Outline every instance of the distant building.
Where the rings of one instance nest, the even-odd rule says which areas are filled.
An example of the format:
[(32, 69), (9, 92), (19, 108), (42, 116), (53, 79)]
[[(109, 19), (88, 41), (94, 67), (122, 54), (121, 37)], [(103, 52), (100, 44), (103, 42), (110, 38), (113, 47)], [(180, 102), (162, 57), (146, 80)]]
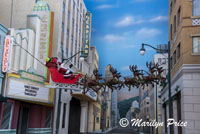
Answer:
[(118, 114), (117, 116), (118, 108), (118, 90), (114, 90), (112, 93), (112, 97), (111, 101), (112, 105), (111, 106), (111, 121), (112, 127), (116, 127), (118, 123), (118, 116), (117, 118)]
[[(156, 120), (156, 108), (157, 110), (157, 116), (158, 122), (161, 122), (162, 121), (161, 116), (161, 111), (162, 107), (161, 102), (161, 91), (163, 87), (162, 85), (154, 83), (154, 87), (151, 87), (149, 92), (150, 102), (150, 120), (152, 121)], [(161, 53), (163, 54), (156, 54), (153, 56), (152, 63), (159, 64), (161, 68), (162, 67), (163, 67), (163, 71), (164, 70), (162, 74), (163, 77), (166, 77), (168, 72), (168, 57), (166, 53)], [(156, 131), (155, 127), (151, 127), (151, 134), (155, 134), (156, 132)], [(158, 132), (159, 134), (162, 133), (162, 127), (158, 127)], [(166, 48), (164, 44), (164, 47), (160, 46), (159, 47), (158, 49), (164, 49)], [(157, 94), (156, 92), (157, 90)]]
[[(150, 121), (150, 100), (149, 93), (150, 87), (145, 86), (143, 90), (143, 87), (140, 87), (139, 90), (139, 110), (140, 108), (139, 113), (139, 119), (142, 119), (142, 121)], [(142, 131), (146, 131), (150, 132), (150, 127), (146, 127), (148, 126), (144, 127), (140, 127), (141, 132)]]

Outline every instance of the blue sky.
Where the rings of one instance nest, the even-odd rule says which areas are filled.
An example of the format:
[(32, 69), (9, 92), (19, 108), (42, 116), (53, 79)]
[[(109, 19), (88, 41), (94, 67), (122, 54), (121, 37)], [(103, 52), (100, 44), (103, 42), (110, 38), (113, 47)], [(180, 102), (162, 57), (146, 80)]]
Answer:
[(138, 65), (138, 68), (145, 69), (146, 61), (151, 61), (155, 50), (146, 47), (146, 54), (143, 56), (140, 55), (139, 51), (141, 47), (141, 43), (146, 43), (155, 46), (158, 44), (166, 44), (168, 40), (168, 0), (84, 0), (87, 8), (92, 14), (92, 36), (91, 45), (96, 47), (99, 54), (100, 61), (99, 68), (100, 72), (104, 73), (105, 68), (109, 63), (120, 72), (121, 72), (123, 76), (127, 76), (132, 75), (128, 68), (129, 65)]

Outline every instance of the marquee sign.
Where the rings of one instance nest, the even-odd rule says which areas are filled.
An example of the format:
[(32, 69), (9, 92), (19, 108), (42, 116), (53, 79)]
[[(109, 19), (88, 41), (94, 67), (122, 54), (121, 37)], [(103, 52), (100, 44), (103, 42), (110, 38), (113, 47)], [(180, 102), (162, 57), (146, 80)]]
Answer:
[(8, 82), (7, 91), (6, 96), (9, 97), (25, 100), (35, 101), (39, 102), (52, 103), (50, 98), (52, 98), (51, 95), (52, 95), (51, 92), (52, 92), (51, 89), (46, 87), (42, 84), (37, 83), (26, 80), (20, 79), (19, 78), (9, 77)]
[(72, 91), (72, 95), (75, 95), (86, 96), (95, 101), (97, 101), (97, 93), (93, 90), (89, 89), (86, 93), (87, 94), (83, 94), (83, 90), (81, 89), (73, 89)]
[(87, 12), (85, 18), (85, 28), (84, 39), (84, 43), (83, 54), (84, 58), (87, 58), (89, 55), (90, 47), (91, 33), (91, 16), (92, 16), (90, 12)]
[(5, 41), (4, 47), (3, 58), (2, 68), (2, 72), (7, 72), (9, 67), (9, 61), (11, 46), (11, 40), (10, 36), (6, 36)]

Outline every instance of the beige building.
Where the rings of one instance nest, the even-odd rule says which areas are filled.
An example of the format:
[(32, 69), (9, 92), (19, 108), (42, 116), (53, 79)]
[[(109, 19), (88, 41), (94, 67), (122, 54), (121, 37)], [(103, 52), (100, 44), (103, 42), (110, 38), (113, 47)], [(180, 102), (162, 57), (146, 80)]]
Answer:
[[(173, 99), (173, 118), (177, 121), (181, 120), (188, 122), (187, 127), (173, 127), (173, 134), (199, 134), (200, 114), (200, 82), (199, 84), (200, 76), (200, 71), (199, 73), (200, 67), (200, 0), (181, 1), (183, 0), (169, 0), (169, 39), (171, 46), (171, 55), (170, 59), (171, 63), (171, 87), (172, 93), (171, 95)], [(168, 105), (167, 100), (168, 102), (168, 85), (161, 91), (162, 105), (163, 103), (162, 118), (165, 122), (169, 116)], [(163, 128), (163, 133), (169, 133), (169, 128), (166, 128), (166, 122)]]
[[(101, 90), (99, 90), (97, 96), (97, 101), (93, 102), (89, 102), (88, 107), (88, 132), (92, 132), (95, 131), (100, 130), (101, 122)], [(88, 62), (90, 67), (89, 70), (90, 73), (89, 73), (92, 77), (93, 72), (93, 70), (98, 69), (99, 69), (99, 58), (98, 53), (95, 47), (93, 46), (91, 46), (90, 49), (90, 55), (87, 61)]]
[[(111, 128), (111, 115), (112, 101), (111, 103), (112, 99), (112, 93), (111, 91), (107, 86), (105, 92), (103, 90), (102, 95), (102, 109), (101, 113), (102, 117), (102, 122), (103, 122), (101, 126), (101, 129), (107, 129)], [(105, 79), (108, 80), (112, 78), (112, 75), (110, 71), (110, 67), (113, 67), (110, 65), (108, 65), (105, 70)]]

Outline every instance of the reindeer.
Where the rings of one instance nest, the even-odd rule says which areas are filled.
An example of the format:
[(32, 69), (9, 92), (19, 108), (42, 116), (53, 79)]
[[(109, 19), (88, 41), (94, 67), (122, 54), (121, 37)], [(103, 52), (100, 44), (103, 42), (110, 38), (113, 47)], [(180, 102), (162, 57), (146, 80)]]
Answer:
[(133, 87), (139, 88), (139, 81), (134, 78), (126, 77), (124, 77), (124, 86), (125, 84), (128, 88), (130, 92), (132, 86)]
[(140, 80), (141, 78), (142, 73), (140, 73), (141, 71), (137, 69), (137, 65), (133, 65), (131, 66), (130, 64), (129, 68), (132, 73), (133, 71), (133, 75), (136, 80)]
[(156, 69), (155, 65), (151, 62), (150, 63), (146, 62), (146, 65), (149, 70), (149, 71), (152, 76), (155, 76)]
[[(80, 84), (83, 86), (84, 92), (85, 93), (90, 89), (92, 89), (97, 92), (99, 91), (97, 90), (99, 90), (103, 87), (103, 83), (99, 83), (101, 82), (99, 81), (103, 79), (101, 74), (99, 74), (97, 69), (96, 68), (93, 72), (93, 75), (96, 77), (94, 78), (87, 76), (87, 74), (84, 76)], [(87, 91), (85, 90), (87, 87)]]
[(109, 79), (104, 79), (104, 91), (106, 87), (106, 86), (112, 90), (113, 91), (115, 89), (119, 89), (119, 90), (123, 87), (123, 83), (124, 82), (120, 81), (121, 74), (119, 73), (118, 73), (117, 69), (115, 69), (112, 67), (110, 67), (110, 71), (112, 74), (113, 78)]
[(110, 71), (112, 74), (113, 78), (115, 78), (119, 80), (119, 79), (121, 76), (120, 72), (119, 74), (116, 68), (115, 70), (113, 67), (110, 67)]

